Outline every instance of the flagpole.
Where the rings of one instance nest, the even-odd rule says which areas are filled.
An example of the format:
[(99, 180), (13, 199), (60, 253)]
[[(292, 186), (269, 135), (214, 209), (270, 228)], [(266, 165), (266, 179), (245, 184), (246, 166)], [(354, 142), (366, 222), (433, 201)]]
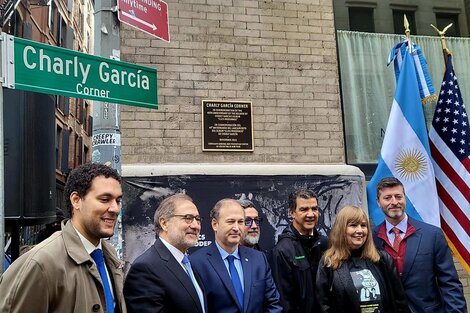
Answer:
[(439, 30), (437, 27), (432, 24), (429, 25), (433, 28), (434, 28), (440, 37), (442, 48), (445, 66), (447, 65), (447, 63), (449, 55), (451, 55), (451, 51), (447, 48), (446, 43), (445, 32), (453, 25), (452, 23), (448, 25), (442, 30)]
[[(440, 37), (445, 64), (445, 71), (438, 103), (437, 103), (429, 135), (429, 139), (432, 147), (431, 154), (434, 160), (433, 164), (435, 169), (436, 179), (443, 187), (438, 193), (441, 203), (441, 226), (453, 254), (461, 262), (464, 269), (470, 274), (470, 249), (468, 243), (469, 226), (464, 217), (462, 222), (461, 214), (468, 206), (468, 187), (460, 182), (466, 182), (470, 173), (468, 162), (470, 158), (465, 146), (470, 140), (470, 129), (465, 107), (451, 60), (451, 51), (447, 48), (445, 34), (452, 24), (448, 25), (441, 31), (431, 24)], [(447, 136), (446, 117), (444, 112), (454, 112), (455, 119), (452, 133), (459, 134), (461, 140), (456, 140), (453, 135)]]

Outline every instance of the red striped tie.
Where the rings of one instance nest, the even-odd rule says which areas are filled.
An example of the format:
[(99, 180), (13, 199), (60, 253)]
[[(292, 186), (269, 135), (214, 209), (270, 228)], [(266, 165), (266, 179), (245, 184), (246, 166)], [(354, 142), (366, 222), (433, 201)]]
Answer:
[(392, 229), (393, 233), (394, 231), (395, 237), (393, 245), (393, 249), (398, 252), (399, 250), (399, 246), (402, 240), (401, 236), (400, 235), (400, 230), (398, 228), (394, 227)]

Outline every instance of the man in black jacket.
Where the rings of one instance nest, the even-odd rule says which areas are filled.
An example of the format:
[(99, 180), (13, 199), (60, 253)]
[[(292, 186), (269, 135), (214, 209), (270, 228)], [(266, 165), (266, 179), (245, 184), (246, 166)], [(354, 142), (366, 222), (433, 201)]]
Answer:
[(319, 233), (315, 227), (318, 221), (319, 215), (317, 196), (314, 192), (310, 190), (303, 189), (295, 191), (289, 195), (288, 206), (289, 214), (292, 219), (292, 223), (285, 228), (271, 254), (270, 260), (273, 276), (281, 297), (281, 303), (283, 307), (283, 312), (290, 313), (312, 313), (320, 312), (315, 297), (315, 286), (317, 269), (321, 257), (327, 246), (327, 238)]

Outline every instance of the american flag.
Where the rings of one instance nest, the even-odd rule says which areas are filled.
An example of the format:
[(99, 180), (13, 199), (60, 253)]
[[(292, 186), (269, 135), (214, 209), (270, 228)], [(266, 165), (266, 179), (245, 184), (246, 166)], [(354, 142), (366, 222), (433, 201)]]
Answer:
[(470, 131), (469, 122), (465, 107), (453, 68), (451, 56), (449, 54), (445, 73), (431, 127), (429, 134), (431, 153), (433, 159), (439, 202), (441, 221), (441, 226), (448, 239), (451, 249), (461, 262), (464, 268), (470, 273), (470, 166)]

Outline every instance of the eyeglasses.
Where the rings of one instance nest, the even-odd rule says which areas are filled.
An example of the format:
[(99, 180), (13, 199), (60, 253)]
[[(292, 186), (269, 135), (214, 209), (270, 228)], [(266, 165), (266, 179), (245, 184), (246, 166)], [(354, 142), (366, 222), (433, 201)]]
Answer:
[(197, 216), (189, 214), (183, 215), (173, 214), (175, 215), (171, 215), (171, 217), (179, 217), (188, 224), (191, 224), (195, 219), (198, 224), (201, 224), (202, 220), (202, 219), (198, 214)]
[(253, 222), (258, 226), (260, 226), (262, 223), (263, 219), (261, 218), (254, 218), (256, 219), (250, 218), (246, 218), (244, 222), (245, 226), (250, 227), (252, 226)]

